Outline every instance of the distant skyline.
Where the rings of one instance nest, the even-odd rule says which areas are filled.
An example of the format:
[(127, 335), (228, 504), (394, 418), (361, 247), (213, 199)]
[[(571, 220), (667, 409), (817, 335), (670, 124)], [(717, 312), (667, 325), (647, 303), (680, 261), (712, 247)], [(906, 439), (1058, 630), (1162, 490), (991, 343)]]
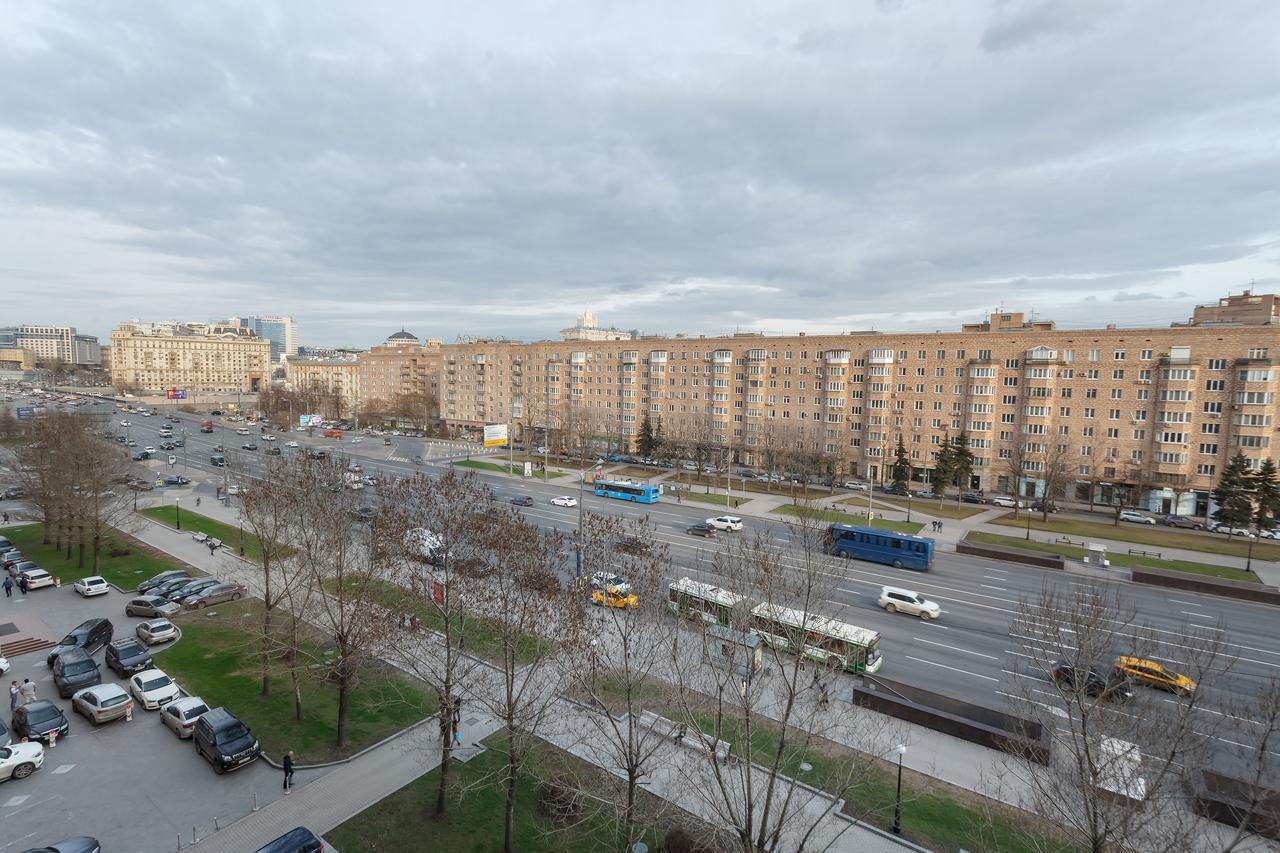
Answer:
[(461, 334), (554, 339), (589, 304), (602, 325), (653, 333), (808, 332), (957, 329), (1002, 306), (1056, 321), (1061, 327), (1165, 325), (1228, 293), (1280, 291), (1280, 133), (1280, 64), (1273, 59), (1280, 4), (1243, 0), (1224, 15), (1159, 0), (783, 2), (483, 4), (474, 8), (393, 2), (179, 4), (146, 0), (124, 6), (52, 2), (10, 5), (0, 23), (0, 277), (6, 296), (0, 323), (62, 323), (105, 340), (118, 322), (280, 313), (297, 319), (301, 345), (374, 345), (399, 328), (448, 341)]

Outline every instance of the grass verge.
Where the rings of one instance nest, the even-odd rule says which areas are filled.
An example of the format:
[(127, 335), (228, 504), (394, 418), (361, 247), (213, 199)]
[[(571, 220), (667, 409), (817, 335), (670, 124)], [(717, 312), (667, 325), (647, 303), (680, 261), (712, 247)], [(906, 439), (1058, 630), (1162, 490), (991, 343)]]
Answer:
[(780, 514), (808, 518), (836, 523), (874, 527), (909, 534), (916, 534), (923, 528), (923, 523), (894, 520), (875, 517), (868, 526), (867, 516), (863, 513), (851, 513), (835, 510), (813, 509), (792, 505), (783, 505), (771, 511)]
[[(188, 509), (181, 509), (181, 531), (186, 532), (202, 531), (210, 537), (220, 539), (226, 547), (239, 550), (243, 535), (243, 553), (246, 558), (259, 563), (262, 559), (262, 546), (257, 536), (251, 532), (216, 520)], [(139, 510), (145, 516), (173, 528), (177, 529), (178, 507), (163, 505)]]
[[(1112, 552), (1108, 552), (1108, 558), (1114, 567), (1147, 567), (1171, 571), (1197, 574), (1224, 579), (1252, 583), (1261, 582), (1254, 574), (1237, 568), (1188, 561), (1160, 559)], [(976, 542), (1056, 554), (1075, 559), (1083, 559), (1085, 549), (1075, 546), (974, 531), (968, 534), (967, 538)]]
[[(985, 511), (986, 507), (961, 504), (957, 506), (954, 500), (949, 501), (945, 499), (940, 502), (937, 498), (912, 500), (909, 506), (912, 510), (935, 517), (958, 519), (967, 518)], [(904, 510), (908, 508), (907, 500), (896, 498), (882, 497), (877, 495), (873, 500)], [(860, 503), (865, 506), (866, 498), (851, 498), (840, 503), (856, 505)]]
[[(1241, 557), (1246, 557), (1249, 549), (1247, 540), (1236, 537), (1230, 539), (1221, 534), (1188, 533), (1162, 525), (1142, 525), (1130, 523), (1113, 524), (1067, 519), (1050, 518), (1046, 522), (1033, 513), (1030, 523), (1031, 528), (1080, 538), (1107, 539), (1165, 548), (1174, 548)], [(1280, 560), (1280, 545), (1255, 542), (1253, 549), (1253, 558), (1270, 561)], [(1027, 521), (1025, 513), (1021, 513), (1016, 520), (1010, 513), (995, 519), (991, 523), (1025, 528)]]
[[(523, 477), (524, 469), (524, 462), (516, 462), (511, 464), (486, 462), (477, 460), (462, 460), (452, 462), (452, 466), (490, 471)], [(549, 470), (546, 473), (548, 479), (554, 479), (565, 476), (564, 472)], [(531, 479), (542, 480), (544, 472), (537, 470), (536, 462)]]
[[(431, 817), (440, 770), (435, 769), (326, 833), (325, 838), (339, 850), (382, 851), (430, 850), (488, 853), (503, 849), (505, 788), (499, 782), (505, 762), (498, 746), (503, 735), (500, 731), (484, 741), (490, 748), (465, 763), (455, 763), (450, 769), (448, 813), (441, 821)], [(513, 831), (516, 847), (523, 853), (582, 853), (621, 848), (618, 825), (601, 814), (590, 815), (569, 825), (561, 825), (541, 813), (539, 806), (540, 780), (569, 774), (581, 780), (596, 780), (597, 786), (615, 784), (595, 768), (553, 747), (539, 745), (535, 750), (528, 770), (518, 782)], [(659, 839), (650, 831), (643, 839), (650, 849), (656, 849)]]
[[(686, 491), (667, 492), (665, 497), (676, 502), (691, 501), (725, 507), (726, 502), (724, 494), (708, 494)], [(747, 500), (743, 498), (731, 497), (731, 507), (736, 508)], [(676, 494), (680, 496), (676, 499)]]
[[(177, 643), (157, 652), (157, 664), (192, 694), (201, 696), (211, 707), (224, 706), (251, 727), (270, 757), (278, 761), (287, 749), (293, 749), (300, 764), (346, 757), (434, 713), (434, 701), (422, 685), (379, 663), (366, 664), (358, 671), (359, 685), (351, 691), (346, 748), (335, 747), (338, 688), (311, 671), (301, 682), (303, 720), (295, 720), (291, 682), (286, 672), (272, 673), (270, 695), (262, 697), (256, 635), (262, 622), (262, 604), (255, 600), (246, 600), (196, 613), (183, 614), (175, 619), (184, 633)], [(321, 640), (313, 628), (305, 643), (308, 657), (320, 661)]]
[[(124, 590), (132, 591), (143, 581), (161, 572), (176, 569), (185, 569), (195, 574), (204, 574), (153, 549), (121, 531), (114, 531), (104, 536), (97, 573)], [(42, 544), (43, 524), (36, 523), (0, 530), (0, 535), (6, 536), (25, 554), (64, 583), (68, 583), (93, 574), (91, 547), (86, 543), (84, 567), (80, 568), (79, 549), (73, 546), (71, 559), (66, 559), (66, 549), (56, 549), (53, 544)]]

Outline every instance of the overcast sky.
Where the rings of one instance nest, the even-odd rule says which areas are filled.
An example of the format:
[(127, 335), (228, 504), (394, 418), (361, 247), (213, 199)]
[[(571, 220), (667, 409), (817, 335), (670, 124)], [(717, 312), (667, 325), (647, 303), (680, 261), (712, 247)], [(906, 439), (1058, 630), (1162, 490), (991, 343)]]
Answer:
[(1215, 10), (1194, 2), (962, 2), (539, 2), (156, 2), (6, 4), (0, 27), (0, 322), (59, 322), (104, 336), (123, 318), (206, 320), (234, 313), (289, 313), (298, 319), (303, 344), (372, 344), (399, 328), (451, 341), (459, 334), (551, 337), (588, 303), (604, 324), (653, 332), (799, 331), (954, 328), (1002, 305), (1070, 325), (1167, 323), (1228, 292), (1280, 289), (1280, 3), (1239, 1)]

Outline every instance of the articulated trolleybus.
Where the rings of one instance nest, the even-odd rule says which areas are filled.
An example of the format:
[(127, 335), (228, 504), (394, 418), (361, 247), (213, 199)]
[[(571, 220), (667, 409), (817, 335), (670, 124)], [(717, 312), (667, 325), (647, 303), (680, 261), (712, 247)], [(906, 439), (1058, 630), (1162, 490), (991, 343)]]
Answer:
[(594, 495), (641, 503), (657, 503), (662, 492), (661, 487), (621, 481), (596, 480), (594, 484)]
[(838, 524), (832, 524), (827, 531), (826, 548), (828, 553), (839, 556), (887, 564), (900, 568), (926, 571), (932, 567), (934, 543), (930, 538), (894, 532), (882, 529)]

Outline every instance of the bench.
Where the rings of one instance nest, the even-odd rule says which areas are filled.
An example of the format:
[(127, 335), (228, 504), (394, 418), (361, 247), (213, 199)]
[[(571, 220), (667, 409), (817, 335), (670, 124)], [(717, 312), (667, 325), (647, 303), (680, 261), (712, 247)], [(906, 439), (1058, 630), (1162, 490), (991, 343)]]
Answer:
[(220, 539), (214, 538), (208, 538), (208, 543), (212, 545), (215, 549), (223, 547), (223, 543)]
[(192, 533), (193, 539), (197, 542), (204, 543), (208, 538), (207, 533), (200, 531)]
[(731, 759), (729, 743), (718, 739), (714, 739), (705, 735), (701, 737), (696, 733), (690, 736), (687, 732), (683, 738), (679, 737), (681, 725), (647, 710), (641, 712), (640, 719), (641, 725), (647, 728), (661, 732), (677, 741), (678, 745), (696, 748), (705, 741), (709, 741), (708, 746), (717, 758), (722, 762), (727, 762)]
[(1159, 559), (1162, 557), (1161, 552), (1154, 552), (1138, 549), (1128, 549), (1128, 554), (1133, 555), (1138, 555), (1152, 557)]
[(1086, 543), (1082, 540), (1078, 541), (1073, 540), (1065, 536), (1060, 536), (1055, 541), (1056, 544), (1066, 544), (1078, 547), (1086, 547)]

